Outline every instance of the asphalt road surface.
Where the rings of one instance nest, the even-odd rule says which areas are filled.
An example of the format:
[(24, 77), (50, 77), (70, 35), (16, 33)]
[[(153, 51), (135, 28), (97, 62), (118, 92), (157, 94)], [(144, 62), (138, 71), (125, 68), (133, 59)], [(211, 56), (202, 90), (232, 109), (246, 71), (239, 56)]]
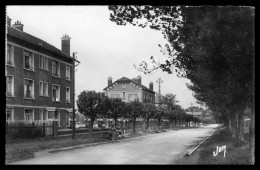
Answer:
[(163, 133), (153, 134), (145, 136), (130, 139), (126, 141), (111, 143), (78, 149), (68, 151), (64, 151), (55, 153), (50, 153), (44, 156), (12, 163), (13, 164), (174, 164), (174, 160), (176, 160), (185, 154), (189, 150), (193, 148), (197, 143), (206, 137), (211, 134), (218, 125), (211, 125), (198, 128), (187, 129), (177, 130), (171, 130), (167, 132)]

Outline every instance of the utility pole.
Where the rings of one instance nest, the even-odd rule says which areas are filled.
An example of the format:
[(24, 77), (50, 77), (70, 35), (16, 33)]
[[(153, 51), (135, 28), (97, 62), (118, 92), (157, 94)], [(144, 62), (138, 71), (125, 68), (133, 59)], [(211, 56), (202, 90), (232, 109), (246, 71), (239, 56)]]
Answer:
[(160, 79), (162, 78), (157, 78), (159, 79), (155, 82), (157, 82), (159, 86), (159, 104), (161, 101), (161, 83), (162, 83), (164, 82)]
[(76, 52), (73, 52), (73, 132), (72, 137), (73, 139), (77, 138), (74, 136), (76, 136), (75, 125), (75, 61), (77, 61), (79, 65), (80, 62), (75, 59), (75, 56)]

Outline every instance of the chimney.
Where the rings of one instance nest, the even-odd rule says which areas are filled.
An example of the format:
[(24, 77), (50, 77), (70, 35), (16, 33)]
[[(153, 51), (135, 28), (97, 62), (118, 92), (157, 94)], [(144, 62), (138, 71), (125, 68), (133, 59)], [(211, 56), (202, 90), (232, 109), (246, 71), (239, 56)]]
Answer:
[(16, 23), (12, 26), (15, 28), (21, 31), (23, 31), (23, 27), (24, 25), (20, 23), (22, 22), (19, 21), (15, 22)]
[(141, 84), (141, 76), (139, 74), (137, 77), (137, 82), (140, 86)]
[(11, 26), (11, 21), (12, 19), (8, 17), (10, 16), (7, 16), (7, 25), (10, 26)]
[(63, 53), (68, 54), (66, 55), (70, 56), (70, 40), (71, 38), (67, 35), (66, 34), (61, 38), (62, 42), (62, 47), (61, 48)]
[(153, 91), (153, 82), (150, 82), (149, 85), (149, 89)]
[(108, 86), (112, 85), (112, 77), (110, 77), (112, 76), (108, 77)]

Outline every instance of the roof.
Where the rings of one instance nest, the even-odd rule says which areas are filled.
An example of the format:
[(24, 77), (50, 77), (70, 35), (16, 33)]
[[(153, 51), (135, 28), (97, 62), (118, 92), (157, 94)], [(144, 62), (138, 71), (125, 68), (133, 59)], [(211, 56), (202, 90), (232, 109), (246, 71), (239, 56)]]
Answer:
[(48, 55), (48, 54), (51, 55), (50, 53), (56, 54), (59, 58), (63, 58), (70, 59), (72, 62), (73, 58), (72, 57), (62, 52), (62, 51), (48, 43), (34, 36), (22, 31), (18, 30), (17, 29), (10, 26), (7, 26), (7, 32), (8, 40), (10, 39), (15, 40), (19, 42), (25, 46), (28, 46), (33, 49), (39, 51)]
[(114, 85), (115, 83), (122, 82), (130, 82), (136, 85), (137, 86), (138, 86), (143, 89), (143, 90), (151, 93), (156, 93), (153, 91), (141, 84), (139, 84), (136, 82), (128, 78), (124, 77), (122, 77), (122, 78), (117, 80), (109, 86), (108, 86), (102, 90), (105, 90), (110, 87)]

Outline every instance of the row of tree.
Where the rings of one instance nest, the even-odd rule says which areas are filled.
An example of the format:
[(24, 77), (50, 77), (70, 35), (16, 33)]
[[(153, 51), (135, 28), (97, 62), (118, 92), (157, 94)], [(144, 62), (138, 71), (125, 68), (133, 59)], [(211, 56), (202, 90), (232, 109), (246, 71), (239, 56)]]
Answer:
[(251, 162), (254, 163), (255, 133), (255, 65), (255, 7), (236, 7), (230, 6), (226, 7), (204, 6), (197, 7), (185, 6), (119, 6), (110, 5), (109, 10), (111, 11), (110, 20), (119, 25), (123, 25), (130, 24), (142, 27), (149, 27), (152, 29), (161, 31), (168, 42), (165, 46), (159, 45), (162, 49), (163, 54), (169, 57), (163, 64), (155, 61), (151, 56), (153, 68), (148, 68), (149, 65), (143, 61), (138, 69), (146, 73), (150, 73), (159, 68), (166, 72), (171, 73), (175, 72), (178, 76), (187, 78), (192, 82), (186, 86), (194, 92), (194, 97), (201, 103), (209, 107), (217, 118), (223, 121), (227, 127), (229, 126), (237, 145), (240, 146), (244, 139), (243, 134), (244, 116), (246, 107), (251, 107), (251, 117), (249, 133), (250, 137), (250, 142)]
[(146, 121), (146, 130), (150, 129), (149, 128), (149, 119), (157, 119), (158, 127), (160, 127), (162, 123), (162, 119), (168, 119), (170, 122), (172, 128), (173, 124), (177, 125), (177, 120), (182, 126), (185, 122), (187, 126), (190, 126), (190, 122), (198, 123), (200, 121), (198, 118), (188, 114), (186, 114), (185, 110), (180, 106), (176, 104), (175, 95), (171, 94), (167, 94), (161, 98), (161, 104), (157, 106), (153, 103), (143, 103), (137, 100), (126, 103), (120, 98), (108, 98), (104, 93), (92, 91), (82, 91), (78, 97), (77, 101), (78, 111), (90, 119), (89, 131), (92, 132), (93, 126), (94, 121), (98, 118), (110, 118), (114, 119), (115, 127), (117, 124), (118, 118), (130, 118), (133, 122), (133, 132), (136, 133), (136, 121), (139, 117)]

